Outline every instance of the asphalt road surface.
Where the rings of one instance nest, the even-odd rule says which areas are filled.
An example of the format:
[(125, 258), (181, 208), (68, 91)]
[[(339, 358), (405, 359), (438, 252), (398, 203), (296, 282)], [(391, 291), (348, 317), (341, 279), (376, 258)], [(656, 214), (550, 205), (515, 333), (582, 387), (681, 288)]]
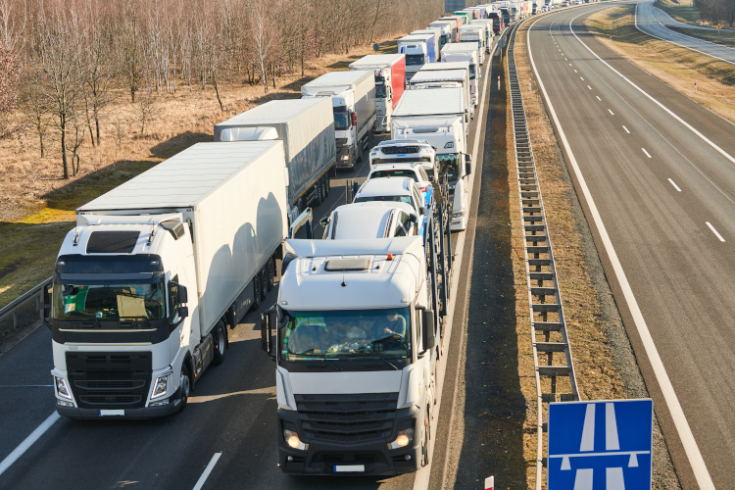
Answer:
[[(700, 27), (682, 23), (673, 19), (665, 12), (655, 7), (653, 1), (638, 3), (636, 10), (636, 25), (639, 30), (651, 36), (726, 62), (735, 65), (735, 49), (683, 34), (668, 28), (670, 26), (682, 28), (695, 29)], [(711, 28), (701, 27), (701, 29), (714, 30)]]
[(735, 479), (735, 345), (732, 341), (735, 310), (733, 247), (735, 240), (735, 127), (652, 77), (603, 46), (587, 33), (582, 21), (591, 13), (610, 6), (599, 5), (559, 12), (538, 20), (530, 32), (530, 48), (540, 86), (545, 92), (576, 185), (605, 267), (675, 464), (684, 488), (731, 488)]
[[(277, 465), (275, 377), (275, 365), (260, 349), (259, 315), (275, 302), (277, 291), (275, 287), (258, 312), (250, 312), (230, 335), (230, 345), (225, 362), (207, 370), (183, 413), (168, 418), (145, 421), (76, 421), (58, 417), (55, 412), (52, 379), (49, 373), (53, 366), (50, 333), (45, 327), (38, 328), (0, 358), (0, 488), (24, 489), (47, 488), (61, 489), (102, 488), (158, 489), (221, 488), (271, 489), (278, 488), (329, 488), (404, 489), (429, 487), (431, 466), (413, 474), (379, 480), (366, 478), (294, 478), (284, 475)], [(362, 182), (368, 171), (368, 158), (365, 152), (363, 161), (353, 172), (341, 173), (331, 183), (331, 192), (327, 200), (314, 210), (315, 236), (321, 237), (320, 219), (345, 202), (345, 183), (347, 179)], [(470, 146), (475, 157), (484, 153), (483, 117), (477, 117), (470, 127)], [(464, 248), (464, 233), (454, 233), (452, 241), (459, 260)], [(433, 454), (432, 460), (444, 463), (441, 447)], [(489, 62), (485, 64), (483, 82), (488, 81)], [(446, 334), (444, 352), (448, 352), (451, 337)], [(451, 407), (452, 396), (439, 402)], [(439, 378), (443, 385), (445, 361)], [(466, 312), (460, 308), (457, 313), (461, 319)], [(485, 114), (480, 107), (476, 114)]]

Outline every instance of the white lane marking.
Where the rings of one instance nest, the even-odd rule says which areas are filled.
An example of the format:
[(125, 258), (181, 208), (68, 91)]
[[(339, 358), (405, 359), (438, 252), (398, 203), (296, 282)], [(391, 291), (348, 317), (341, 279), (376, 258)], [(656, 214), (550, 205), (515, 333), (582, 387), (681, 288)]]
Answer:
[[(537, 20), (527, 30), (527, 39), (528, 55), (539, 85), (550, 110), (554, 122), (559, 131), (562, 143), (566, 149), (572, 166), (589, 207), (591, 215), (600, 234), (601, 239), (621, 288), (640, 338), (669, 411), (698, 483), (700, 490), (716, 490), (707, 468), (667, 372), (624, 271), (603, 221), (572, 150), (534, 62), (530, 40), (530, 33)], [(591, 53), (622, 77), (620, 73), (615, 70), (585, 45)], [(585, 44), (574, 33), (570, 23), (570, 28), (581, 44)], [(656, 102), (652, 97), (636, 87), (640, 91)]]
[(612, 115), (614, 116), (614, 112), (610, 109), (608, 109), (608, 112)]
[(603, 100), (598, 96), (595, 97), (599, 100), (597, 101), (599, 101)]
[(631, 134), (627, 127), (624, 125), (622, 126), (625, 131), (629, 134)]
[(644, 148), (641, 148), (642, 150), (646, 155), (649, 159), (653, 157), (647, 152), (648, 151)]
[[(424, 490), (429, 487), (432, 465), (434, 461), (433, 455), (428, 465), (416, 472), (413, 486), (413, 490)], [(438, 398), (436, 407), (434, 411), (436, 423), (434, 430), (436, 434), (438, 430), (438, 415), (441, 409), (444, 384), (447, 365), (446, 360), (440, 367), (440, 376), (441, 382), (437, 387)], [(474, 246), (471, 247), (469, 258), (465, 258), (463, 254), (466, 237), (466, 233), (461, 232), (455, 249), (459, 251), (454, 263), (461, 270), (464, 260), (470, 260), (474, 252)], [(478, 161), (477, 154), (479, 147), (479, 139), (482, 119), (477, 118), (478, 124), (476, 128), (472, 157), (474, 161)], [(484, 106), (488, 84), (491, 63), (486, 64), (485, 83), (480, 101), (480, 109)], [(459, 384), (455, 379), (453, 398), (450, 402), (450, 416), (449, 429), (451, 432), (454, 416), (454, 402)], [(471, 206), (472, 198), (472, 191), (476, 177), (481, 179), (481, 172), (473, 172), (471, 177), (470, 190), (468, 201)], [(449, 348), (453, 327), (452, 321), (450, 321), (445, 338), (447, 349)], [(456, 297), (460, 281), (453, 281), (450, 293), (452, 297)], [(448, 317), (453, 319), (456, 305), (456, 300), (449, 303)], [(445, 454), (444, 473), (446, 476), (449, 455)], [(430, 443), (430, 453), (432, 455), (436, 439), (434, 436)], [(464, 330), (462, 330), (460, 344), (464, 342)], [(497, 44), (491, 54), (491, 58), (497, 48)], [(466, 316), (467, 302), (464, 315)], [(456, 371), (458, 377), (460, 369)]]
[(587, 88), (590, 90), (592, 90), (592, 87), (588, 85), (587, 84)]
[[(729, 154), (676, 114), (661, 103), (630, 80), (604, 60), (587, 46), (576, 34), (572, 27), (571, 23), (579, 17), (578, 16), (570, 20), (569, 26), (572, 33), (579, 42), (594, 56), (616, 74), (658, 106), (696, 135), (731, 162), (735, 165), (735, 158)], [(700, 481), (698, 478), (698, 483), (703, 483), (711, 482), (711, 478), (708, 472), (699, 476), (703, 478), (708, 477), (707, 479)]]
[[(710, 53), (707, 53), (679, 43), (659, 37), (653, 34), (644, 31), (638, 27), (637, 19), (638, 5), (636, 6), (634, 24), (637, 30), (644, 34), (655, 38), (675, 45), (681, 47), (685, 49), (691, 50), (704, 55), (724, 62), (733, 65), (735, 65), (733, 62), (726, 59), (721, 58)], [(702, 40), (697, 40), (697, 42), (711, 44), (719, 50), (722, 46)]]
[(11, 466), (61, 417), (55, 410), (46, 420), (42, 423), (18, 446), (0, 463), (0, 476)]
[(574, 68), (574, 72), (577, 73), (577, 70), (575, 69)]
[(570, 62), (569, 64), (570, 68), (572, 65)]
[(207, 479), (213, 470), (218, 461), (223, 453), (219, 452), (214, 454), (207, 466), (194, 487), (193, 490), (201, 490), (205, 483)]
[(583, 82), (584, 80), (584, 78), (580, 76), (580, 78)]
[(706, 222), (706, 224), (715, 235), (721, 242), (725, 242), (725, 240), (720, 234), (714, 227), (710, 222)]
[(682, 191), (677, 185), (671, 178), (668, 178), (668, 180), (671, 184), (678, 192), (682, 192)]

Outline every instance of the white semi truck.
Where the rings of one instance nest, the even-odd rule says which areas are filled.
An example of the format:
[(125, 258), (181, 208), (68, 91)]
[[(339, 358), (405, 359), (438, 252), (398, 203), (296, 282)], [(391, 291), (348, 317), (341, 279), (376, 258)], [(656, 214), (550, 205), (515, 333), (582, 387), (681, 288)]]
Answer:
[(470, 24), (469, 24), (460, 28), (459, 31), (460, 44), (471, 45), (476, 49), (479, 64), (482, 65), (484, 62), (484, 56), (486, 49), (484, 27)]
[[(425, 71), (421, 70), (412, 78), (409, 84), (409, 89), (428, 89), (454, 87), (461, 87), (463, 91), (465, 107), (475, 108), (471, 96), (469, 78), (469, 74), (468, 70), (459, 70), (429, 70)], [(473, 112), (471, 109), (470, 113), (472, 116)]]
[(214, 126), (214, 141), (249, 141), (282, 140), (286, 158), (285, 163), (288, 179), (289, 222), (294, 223), (297, 217), (310, 205), (318, 206), (329, 194), (330, 186), (330, 175), (334, 172), (336, 157), (334, 120), (331, 101), (324, 99), (278, 100), (268, 102), (231, 118)]
[(470, 97), (472, 101), (472, 107), (476, 107), (477, 103), (477, 80), (473, 73), (475, 72), (470, 69), (470, 61), (446, 61), (444, 62), (425, 66), (420, 70), (426, 72), (430, 71), (461, 70), (468, 72)]
[(405, 54), (383, 54), (381, 55), (368, 55), (348, 65), (350, 70), (373, 70), (375, 78), (376, 108), (375, 131), (384, 132), (390, 131), (390, 123), (392, 111), (403, 93), (405, 86)]
[(416, 471), (428, 463), (431, 425), (437, 392), (435, 372), (440, 351), (437, 345), (442, 317), (438, 310), (448, 300), (440, 285), (449, 285), (447, 254), (441, 247), (450, 241), (447, 234), (432, 233), (427, 240), (419, 236), (365, 240), (289, 240), (276, 308), (261, 316), (262, 348), (275, 356), (278, 429), (279, 466), (285, 473), (299, 475), (393, 475)]
[(373, 71), (350, 71), (329, 72), (309, 82), (301, 87), (302, 99), (325, 98), (330, 98), (332, 103), (337, 157), (337, 168), (354, 168), (357, 162), (362, 160), (362, 150), (368, 149), (371, 145), (376, 117), (376, 96), (375, 79)]
[(436, 157), (438, 173), (437, 178), (441, 184), (447, 183), (452, 204), (451, 225), (452, 230), (460, 231), (466, 229), (469, 210), (469, 176), (471, 172), (471, 158), (468, 151), (469, 114), (464, 105), (464, 93), (461, 87), (439, 88), (428, 90), (409, 90), (405, 92), (393, 115), (391, 139), (395, 140), (406, 139), (423, 139), (436, 148), (437, 153)]
[(208, 365), (223, 361), (228, 344), (227, 327), (233, 327), (251, 307), (258, 305), (273, 284), (276, 258), (282, 255), (282, 244), (288, 233), (285, 158), (282, 141), (199, 143), (77, 209), (77, 226), (67, 234), (58, 255), (51, 290), (44, 297), (44, 318), (52, 333), (56, 409), (61, 415), (76, 418), (148, 418), (168, 415), (182, 410)]
[(406, 58), (406, 80), (409, 80), (420, 68), (426, 64), (435, 63), (438, 59), (437, 52), (441, 52), (437, 43), (435, 45), (435, 33), (428, 34), (414, 34), (402, 37), (397, 42), (398, 53), (405, 54)]

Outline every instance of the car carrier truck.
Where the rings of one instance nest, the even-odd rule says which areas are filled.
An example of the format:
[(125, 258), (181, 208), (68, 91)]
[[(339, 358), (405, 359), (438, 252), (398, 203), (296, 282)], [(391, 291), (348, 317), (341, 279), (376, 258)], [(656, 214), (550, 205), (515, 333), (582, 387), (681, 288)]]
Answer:
[(182, 410), (209, 364), (223, 362), (228, 343), (227, 327), (234, 327), (250, 308), (259, 304), (273, 284), (276, 258), (282, 256), (282, 244), (288, 233), (284, 145), (282, 141), (198, 143), (78, 209), (76, 227), (68, 233), (58, 254), (51, 290), (44, 293), (44, 318), (52, 334), (54, 387), (58, 414), (74, 418), (148, 418), (168, 415)]
[(437, 397), (436, 374), (440, 350), (441, 326), (445, 319), (451, 255), (444, 247), (450, 242), (446, 226), (433, 224), (425, 238), (420, 236), (363, 240), (289, 240), (276, 307), (261, 317), (262, 347), (276, 359), (276, 378), (279, 466), (286, 473), (297, 475), (393, 475), (416, 471), (428, 463), (432, 419)]
[(281, 100), (271, 101), (235, 116), (214, 126), (214, 141), (248, 141), (281, 140), (285, 151), (285, 166), (288, 176), (289, 223), (293, 223), (297, 216), (305, 210), (307, 206), (318, 206), (327, 196), (330, 189), (330, 174), (334, 171), (336, 159), (334, 120), (331, 102), (325, 99), (305, 99), (301, 100)]
[(371, 145), (376, 116), (376, 92), (374, 75), (372, 71), (336, 71), (327, 73), (309, 82), (301, 87), (302, 99), (325, 98), (330, 98), (332, 103), (337, 155), (337, 168), (353, 168), (357, 162), (362, 160), (362, 150), (367, 149)]
[(380, 132), (390, 131), (390, 123), (392, 111), (403, 93), (405, 86), (405, 54), (383, 54), (381, 55), (368, 55), (348, 65), (350, 70), (373, 70), (375, 78), (376, 116), (374, 130)]

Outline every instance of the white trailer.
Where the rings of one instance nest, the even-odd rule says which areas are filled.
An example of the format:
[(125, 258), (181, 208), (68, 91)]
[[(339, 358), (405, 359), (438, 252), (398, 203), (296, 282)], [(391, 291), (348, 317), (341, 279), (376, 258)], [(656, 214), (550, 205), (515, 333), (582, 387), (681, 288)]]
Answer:
[(319, 98), (330, 98), (333, 110), (337, 157), (337, 168), (353, 168), (357, 162), (362, 160), (362, 150), (368, 149), (371, 145), (376, 116), (376, 99), (375, 80), (373, 71), (334, 71), (323, 75), (301, 87), (302, 98), (306, 99)]
[(286, 175), (283, 169), (284, 150), (282, 141), (199, 143), (77, 209), (77, 226), (68, 233), (60, 249), (54, 274), (52, 292), (44, 301), (49, 306), (45, 321), (52, 332), (56, 409), (62, 415), (75, 418), (148, 418), (168, 415), (182, 410), (208, 364), (222, 362), (227, 346), (227, 326), (234, 327), (250, 307), (258, 305), (274, 282), (276, 257), (282, 254), (282, 244), (287, 235)]
[(406, 54), (406, 79), (409, 80), (420, 68), (426, 64), (435, 63), (438, 59), (437, 52), (440, 52), (439, 46), (435, 41), (435, 33), (428, 33), (426, 34), (414, 34), (402, 37), (397, 42), (398, 53)]
[(489, 18), (474, 21), (469, 24), (471, 26), (480, 26), (484, 29), (485, 35), (485, 53), (490, 54), (493, 43), (494, 32), (493, 31), (493, 19)]
[(330, 187), (330, 169), (333, 173), (336, 161), (334, 119), (331, 102), (325, 99), (312, 99), (308, 100), (278, 100), (268, 102), (231, 118), (214, 126), (214, 141), (250, 141), (283, 140), (286, 159), (284, 163), (288, 173), (289, 222), (294, 223), (297, 217), (307, 206), (318, 205), (325, 199)]
[(390, 123), (392, 111), (403, 93), (405, 86), (405, 54), (384, 54), (380, 55), (368, 55), (348, 65), (350, 70), (373, 70), (375, 77), (376, 99), (376, 112), (375, 131), (382, 132), (390, 131)]
[(476, 50), (480, 66), (484, 63), (484, 55), (486, 50), (485, 41), (485, 30), (483, 26), (473, 25), (469, 24), (460, 28), (459, 31), (460, 44), (472, 45)]
[(451, 230), (462, 230), (466, 229), (469, 209), (468, 195), (469, 187), (469, 176), (471, 172), (471, 159), (468, 149), (469, 116), (464, 107), (464, 93), (461, 87), (454, 88), (438, 88), (430, 90), (407, 90), (393, 113), (393, 118), (391, 138), (395, 140), (404, 139), (424, 139), (437, 149), (436, 159), (440, 183), (445, 178), (452, 196), (452, 209)]
[(463, 70), (468, 72), (470, 97), (472, 101), (472, 107), (477, 106), (477, 81), (473, 71), (470, 68), (471, 66), (469, 61), (445, 61), (445, 62), (424, 66), (420, 71), (426, 72), (430, 71)]
[(409, 35), (419, 35), (428, 34), (434, 36), (434, 58), (431, 62), (435, 62), (439, 61), (440, 56), (441, 48), (444, 44), (442, 41), (442, 31), (441, 27), (435, 27), (429, 26), (428, 28), (419, 30), (412, 31)]
[[(471, 97), (469, 78), (469, 70), (430, 70), (424, 71), (420, 70), (411, 80), (409, 84), (409, 89), (432, 89), (437, 88), (460, 87), (463, 89), (464, 97), (464, 107), (474, 107)], [(470, 115), (474, 112), (470, 110)]]

